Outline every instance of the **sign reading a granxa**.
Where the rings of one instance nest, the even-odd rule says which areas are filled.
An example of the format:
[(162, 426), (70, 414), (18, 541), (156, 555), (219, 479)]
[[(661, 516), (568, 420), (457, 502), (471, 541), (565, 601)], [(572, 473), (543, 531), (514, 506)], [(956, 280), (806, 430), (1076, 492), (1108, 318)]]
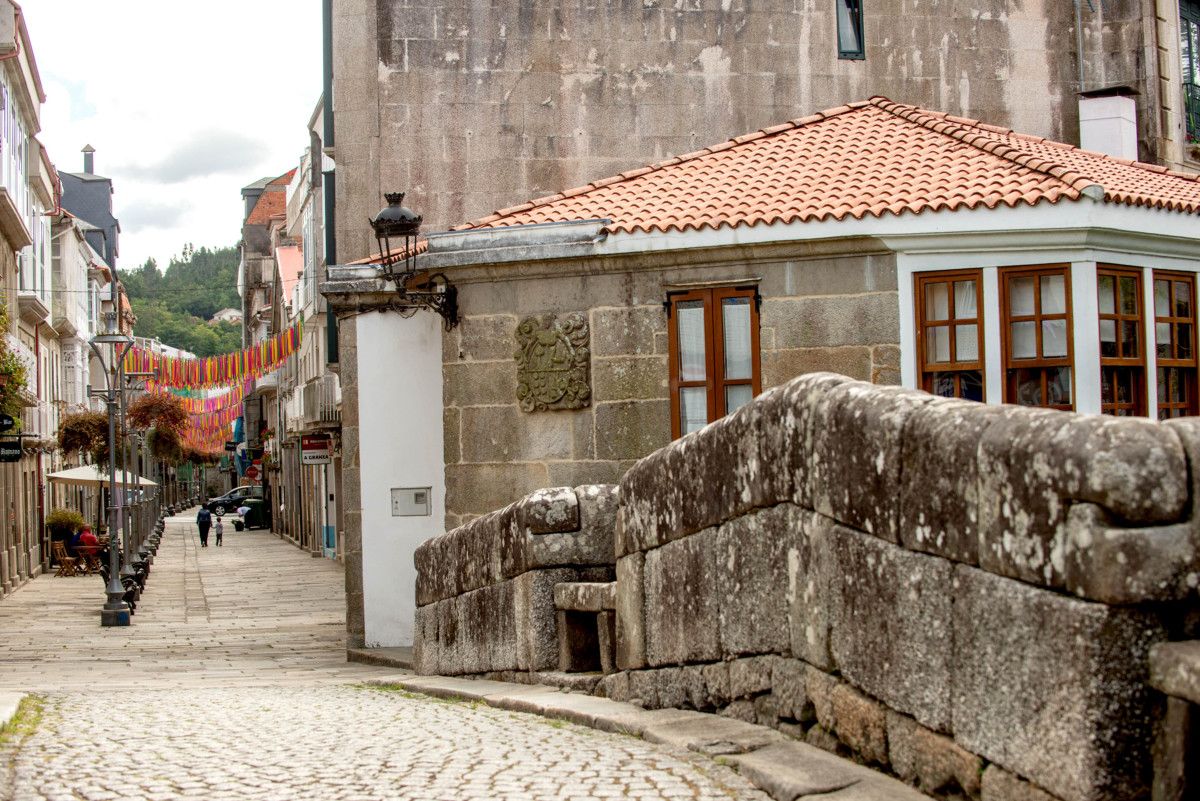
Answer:
[(0, 463), (10, 463), (20, 461), (22, 454), (21, 438), (18, 434), (17, 436), (0, 436)]
[(589, 327), (584, 313), (572, 313), (559, 319), (552, 315), (525, 318), (519, 325), (516, 332), (518, 347), (515, 353), (518, 369), (517, 397), (521, 408), (527, 412), (562, 409), (580, 409), (591, 405)]
[(318, 465), (331, 463), (332, 439), (324, 435), (302, 435), (301, 440), (301, 463), (307, 465)]

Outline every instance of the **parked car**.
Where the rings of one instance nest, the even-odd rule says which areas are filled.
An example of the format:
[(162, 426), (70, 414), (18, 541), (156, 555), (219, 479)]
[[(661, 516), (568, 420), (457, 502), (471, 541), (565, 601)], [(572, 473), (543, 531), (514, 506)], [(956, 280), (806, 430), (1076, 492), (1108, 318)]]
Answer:
[(258, 485), (242, 485), (223, 495), (209, 500), (206, 506), (214, 515), (223, 516), (228, 512), (233, 513), (248, 499), (254, 499), (263, 500), (263, 487)]

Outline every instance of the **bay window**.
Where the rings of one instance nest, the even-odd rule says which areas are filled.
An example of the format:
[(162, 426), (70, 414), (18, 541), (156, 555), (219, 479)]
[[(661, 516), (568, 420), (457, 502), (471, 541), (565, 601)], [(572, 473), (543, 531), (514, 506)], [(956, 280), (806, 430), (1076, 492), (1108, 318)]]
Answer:
[(759, 347), (758, 298), (756, 287), (718, 287), (670, 293), (668, 297), (672, 434), (677, 438), (729, 413), (751, 400), (761, 390)]

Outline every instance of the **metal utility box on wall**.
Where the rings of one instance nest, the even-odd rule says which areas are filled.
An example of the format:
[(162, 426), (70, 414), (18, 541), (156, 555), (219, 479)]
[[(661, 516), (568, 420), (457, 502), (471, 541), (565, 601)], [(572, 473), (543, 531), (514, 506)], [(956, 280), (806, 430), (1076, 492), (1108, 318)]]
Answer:
[(419, 487), (415, 488), (391, 488), (391, 516), (427, 516), (431, 514), (430, 505), (431, 487)]

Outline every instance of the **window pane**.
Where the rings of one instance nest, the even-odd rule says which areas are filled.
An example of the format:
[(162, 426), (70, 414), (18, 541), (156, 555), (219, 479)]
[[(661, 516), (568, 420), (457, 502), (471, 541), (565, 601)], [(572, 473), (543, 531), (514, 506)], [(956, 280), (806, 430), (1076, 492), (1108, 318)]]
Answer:
[(849, 54), (860, 54), (863, 49), (860, 37), (861, 23), (861, 6), (859, 0), (834, 0), (837, 4), (837, 30), (839, 52)]
[(1191, 317), (1191, 309), (1190, 284), (1183, 282), (1178, 282), (1174, 284), (1175, 296), (1175, 316), (1180, 317)]
[(1191, 324), (1178, 324), (1176, 327), (1176, 358), (1183, 359), (1189, 359), (1193, 357), (1192, 339), (1193, 333)]
[(1049, 405), (1069, 405), (1071, 401), (1071, 375), (1069, 367), (1060, 367), (1047, 369), (1047, 396)]
[(1137, 280), (1131, 276), (1121, 276), (1118, 283), (1119, 289), (1119, 304), (1122, 315), (1138, 315), (1139, 304), (1137, 296)]
[(941, 397), (956, 397), (955, 377), (955, 373), (951, 372), (939, 372), (931, 375), (930, 393)]
[(945, 283), (925, 284), (926, 298), (926, 321), (941, 321), (949, 319), (949, 284)]
[(706, 425), (708, 421), (707, 398), (707, 389), (702, 387), (688, 387), (680, 389), (680, 417), (681, 433), (685, 434), (698, 430)]
[(1031, 321), (1014, 323), (1010, 326), (1012, 343), (1011, 347), (1012, 359), (1028, 359), (1037, 357), (1036, 336), (1036, 323)]
[(1041, 385), (1042, 381), (1042, 371), (1035, 369), (1015, 370), (1016, 385), (1015, 402), (1020, 405), (1031, 406), (1043, 406)]
[(1170, 315), (1170, 285), (1168, 281), (1162, 280), (1154, 280), (1155, 315), (1159, 317), (1165, 317)]
[(753, 390), (751, 385), (747, 384), (731, 385), (725, 387), (726, 414), (731, 413), (743, 405), (749, 402), (753, 399)]
[(1060, 319), (1056, 320), (1042, 320), (1042, 356), (1045, 358), (1062, 357), (1067, 355), (1067, 331), (1066, 320)]
[(926, 329), (926, 362), (931, 363), (946, 363), (950, 361), (949, 326), (934, 326)]
[(975, 361), (979, 360), (978, 335), (978, 328), (976, 323), (955, 326), (955, 345), (957, 361)]
[(1010, 307), (1010, 313), (1015, 316), (1027, 316), (1035, 314), (1034, 293), (1034, 285), (1035, 279), (1031, 277), (1020, 277), (1012, 279), (1010, 283), (1009, 303)]
[(725, 379), (748, 379), (752, 377), (751, 330), (751, 299), (746, 297), (726, 298), (722, 301)]
[(1066, 309), (1065, 284), (1065, 277), (1061, 275), (1041, 276), (1040, 282), (1042, 314), (1058, 314), (1065, 313)]
[(680, 378), (684, 381), (697, 381), (706, 379), (706, 365), (704, 315), (704, 306), (702, 301), (685, 301), (676, 304), (678, 344), (680, 359)]
[(984, 402), (983, 381), (981, 371), (965, 371), (960, 373), (961, 398), (980, 402)]
[(1138, 341), (1139, 338), (1138, 333), (1139, 325), (1137, 321), (1131, 321), (1127, 320), (1122, 322), (1121, 326), (1122, 330), (1121, 355), (1124, 358), (1137, 358), (1139, 354)]
[(1156, 350), (1158, 358), (1171, 358), (1171, 327), (1169, 323), (1156, 323), (1155, 327), (1157, 348)]
[(1113, 357), (1117, 356), (1117, 329), (1115, 320), (1109, 320), (1103, 319), (1099, 321), (1100, 333), (1100, 349), (1102, 357)]
[(954, 309), (956, 318), (975, 318), (977, 314), (977, 301), (976, 282), (972, 280), (954, 282)]
[(1101, 314), (1115, 314), (1116, 310), (1115, 297), (1115, 278), (1110, 275), (1102, 275), (1098, 277), (1098, 292), (1099, 310)]

